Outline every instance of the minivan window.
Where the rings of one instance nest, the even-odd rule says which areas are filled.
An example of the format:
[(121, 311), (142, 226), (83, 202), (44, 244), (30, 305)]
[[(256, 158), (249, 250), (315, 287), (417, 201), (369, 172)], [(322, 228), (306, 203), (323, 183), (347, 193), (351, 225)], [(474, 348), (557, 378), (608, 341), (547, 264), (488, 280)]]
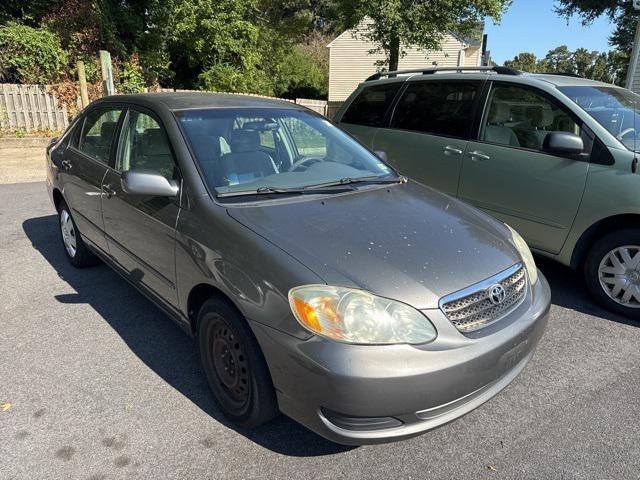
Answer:
[(386, 113), (392, 102), (396, 94), (403, 84), (399, 82), (377, 85), (369, 87), (365, 87), (351, 103), (341, 119), (341, 123), (347, 123), (375, 127), (379, 127), (383, 125), (384, 120)]
[(87, 115), (80, 135), (77, 148), (82, 152), (90, 157), (103, 162), (108, 163), (112, 143), (116, 133), (116, 127), (122, 110), (118, 109), (112, 109), (108, 110), (94, 110)]
[(581, 128), (565, 110), (545, 96), (531, 89), (513, 85), (493, 85), (488, 103), (480, 135), (480, 140), (496, 144), (542, 151), (545, 137), (552, 131), (561, 131), (581, 135)]
[[(296, 109), (252, 108), (227, 109), (204, 109), (180, 111), (176, 114), (185, 132), (204, 177), (210, 188), (219, 194), (266, 188), (299, 188), (347, 179), (395, 176), (395, 172), (372, 153), (326, 119), (314, 113)], [(264, 137), (271, 137), (273, 142), (265, 143)]]
[(426, 81), (411, 83), (402, 96), (395, 110), (391, 123), (391, 128), (409, 130), (436, 135), (459, 138), (464, 138), (472, 119), (474, 102), (479, 92), (480, 83), (471, 81), (457, 82), (444, 82)]
[(599, 86), (569, 86), (558, 89), (588, 113), (593, 118), (626, 146), (630, 150), (640, 150), (640, 96), (629, 90), (615, 87)]

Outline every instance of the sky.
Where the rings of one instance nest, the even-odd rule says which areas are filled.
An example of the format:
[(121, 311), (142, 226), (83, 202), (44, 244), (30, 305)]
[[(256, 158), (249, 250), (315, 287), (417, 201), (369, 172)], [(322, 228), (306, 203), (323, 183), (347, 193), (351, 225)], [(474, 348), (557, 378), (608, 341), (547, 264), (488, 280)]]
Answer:
[(485, 32), (488, 36), (488, 47), (493, 61), (500, 65), (522, 52), (534, 52), (539, 58), (545, 56), (548, 51), (561, 45), (567, 45), (571, 51), (581, 47), (591, 50), (609, 51), (608, 38), (614, 28), (607, 18), (600, 18), (588, 27), (583, 27), (578, 17), (571, 18), (567, 26), (567, 19), (558, 16), (554, 11), (555, 0), (514, 0), (511, 6), (497, 26), (489, 19), (485, 26)]

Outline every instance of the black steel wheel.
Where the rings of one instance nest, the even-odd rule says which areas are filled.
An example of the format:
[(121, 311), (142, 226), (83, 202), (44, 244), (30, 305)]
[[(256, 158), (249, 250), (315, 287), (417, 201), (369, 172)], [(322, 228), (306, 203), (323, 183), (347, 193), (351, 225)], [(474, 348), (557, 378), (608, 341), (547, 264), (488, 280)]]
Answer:
[(204, 303), (198, 316), (198, 342), (202, 365), (217, 404), (225, 416), (237, 424), (246, 427), (256, 427), (272, 419), (278, 412), (275, 393), (264, 357), (246, 321), (234, 307), (221, 299), (211, 299)]

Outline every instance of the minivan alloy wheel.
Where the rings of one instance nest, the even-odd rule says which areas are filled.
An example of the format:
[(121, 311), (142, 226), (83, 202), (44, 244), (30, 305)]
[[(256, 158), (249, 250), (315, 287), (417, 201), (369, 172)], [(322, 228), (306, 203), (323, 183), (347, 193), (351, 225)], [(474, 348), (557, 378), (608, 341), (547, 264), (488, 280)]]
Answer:
[(73, 222), (70, 215), (66, 209), (61, 211), (60, 218), (60, 225), (62, 236), (63, 242), (66, 250), (70, 257), (75, 257), (77, 251), (76, 234)]
[(599, 265), (598, 272), (598, 277), (602, 288), (609, 297), (614, 301), (628, 308), (640, 308), (640, 245), (625, 245), (613, 249), (604, 255)]

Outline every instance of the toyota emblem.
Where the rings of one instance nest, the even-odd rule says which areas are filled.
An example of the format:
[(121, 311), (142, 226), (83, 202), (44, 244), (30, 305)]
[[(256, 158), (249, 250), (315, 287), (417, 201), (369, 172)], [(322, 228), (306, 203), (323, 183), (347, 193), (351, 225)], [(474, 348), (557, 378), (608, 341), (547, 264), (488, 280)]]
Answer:
[(506, 296), (506, 292), (503, 286), (499, 284), (496, 284), (488, 288), (488, 297), (492, 304), (498, 305), (504, 302)]

